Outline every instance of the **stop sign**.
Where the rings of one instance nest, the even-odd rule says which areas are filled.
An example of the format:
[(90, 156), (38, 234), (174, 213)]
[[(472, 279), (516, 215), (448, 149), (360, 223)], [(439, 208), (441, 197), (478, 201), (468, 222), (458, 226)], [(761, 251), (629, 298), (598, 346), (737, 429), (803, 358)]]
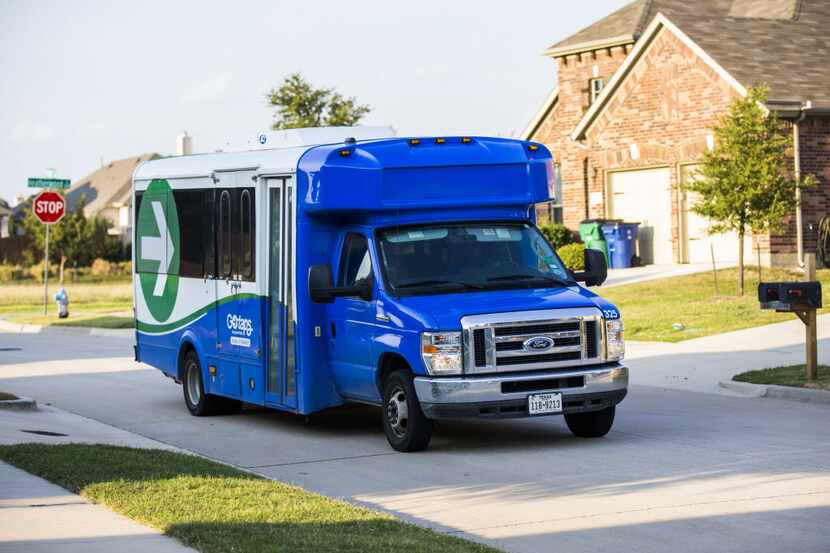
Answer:
[(65, 215), (65, 200), (60, 194), (50, 191), (44, 191), (37, 195), (33, 202), (33, 211), (35, 216), (44, 224), (52, 224), (57, 222)]

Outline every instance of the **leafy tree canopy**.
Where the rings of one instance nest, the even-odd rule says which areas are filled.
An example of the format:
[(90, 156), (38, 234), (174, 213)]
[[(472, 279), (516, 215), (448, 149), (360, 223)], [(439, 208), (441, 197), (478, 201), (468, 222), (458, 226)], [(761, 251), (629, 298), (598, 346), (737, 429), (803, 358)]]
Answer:
[(353, 126), (372, 110), (368, 105), (359, 105), (354, 97), (344, 97), (332, 88), (316, 88), (299, 73), (294, 73), (286, 78), (279, 87), (271, 89), (266, 95), (267, 105), (276, 108), (272, 129), (287, 129), (326, 126)]

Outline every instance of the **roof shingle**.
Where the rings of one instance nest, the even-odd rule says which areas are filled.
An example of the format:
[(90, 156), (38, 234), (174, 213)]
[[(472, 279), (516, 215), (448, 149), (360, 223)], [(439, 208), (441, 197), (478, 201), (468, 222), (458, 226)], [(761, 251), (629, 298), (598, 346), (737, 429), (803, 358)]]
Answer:
[(581, 44), (588, 44), (627, 35), (637, 38), (656, 15), (660, 12), (686, 34), (737, 80), (746, 86), (765, 84), (770, 85), (770, 101), (811, 101), (818, 106), (830, 106), (830, 37), (830, 3), (825, 0), (668, 0), (635, 0), (616, 12), (552, 46), (548, 54), (555, 56), (560, 52), (572, 51)]

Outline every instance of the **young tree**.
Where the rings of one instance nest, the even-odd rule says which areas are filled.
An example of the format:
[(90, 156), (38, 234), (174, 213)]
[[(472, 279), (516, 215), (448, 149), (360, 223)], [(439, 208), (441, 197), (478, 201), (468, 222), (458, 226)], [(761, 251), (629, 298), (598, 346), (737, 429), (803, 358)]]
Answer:
[(354, 97), (345, 98), (332, 88), (316, 88), (302, 77), (301, 73), (295, 73), (286, 77), (279, 87), (271, 89), (266, 95), (267, 106), (277, 108), (272, 129), (285, 129), (327, 126), (351, 126), (359, 122), (372, 109), (367, 105), (358, 105)]
[[(71, 261), (78, 266), (88, 266), (97, 257), (110, 259), (119, 246), (118, 239), (108, 234), (109, 222), (98, 216), (87, 218), (84, 213), (85, 199), (83, 199), (58, 222), (50, 228), (50, 262), (59, 262), (60, 282), (63, 283), (64, 269), (67, 261)], [(30, 209), (22, 223), (25, 231), (32, 239), (32, 248), (26, 254), (27, 259), (32, 265), (40, 261), (45, 241), (45, 225), (41, 224)]]
[(811, 184), (813, 180), (811, 175), (798, 182), (788, 173), (788, 162), (790, 158), (791, 137), (774, 112), (767, 112), (765, 106), (768, 91), (766, 87), (749, 88), (746, 96), (735, 100), (727, 113), (719, 121), (715, 129), (715, 147), (703, 155), (701, 166), (694, 179), (684, 185), (685, 189), (697, 193), (699, 198), (690, 210), (714, 222), (709, 229), (710, 234), (735, 230), (739, 238), (739, 295), (744, 294), (744, 238), (747, 232), (758, 233), (779, 227), (796, 206), (796, 189)]

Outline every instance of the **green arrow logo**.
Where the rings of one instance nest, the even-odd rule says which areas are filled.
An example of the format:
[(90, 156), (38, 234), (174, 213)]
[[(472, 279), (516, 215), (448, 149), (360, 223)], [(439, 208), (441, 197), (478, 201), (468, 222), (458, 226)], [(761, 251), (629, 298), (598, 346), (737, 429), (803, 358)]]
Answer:
[(136, 260), (143, 297), (153, 317), (159, 322), (165, 322), (170, 316), (176, 303), (179, 281), (180, 245), (180, 235), (177, 208), (169, 183), (165, 180), (152, 180), (142, 197), (136, 223)]

